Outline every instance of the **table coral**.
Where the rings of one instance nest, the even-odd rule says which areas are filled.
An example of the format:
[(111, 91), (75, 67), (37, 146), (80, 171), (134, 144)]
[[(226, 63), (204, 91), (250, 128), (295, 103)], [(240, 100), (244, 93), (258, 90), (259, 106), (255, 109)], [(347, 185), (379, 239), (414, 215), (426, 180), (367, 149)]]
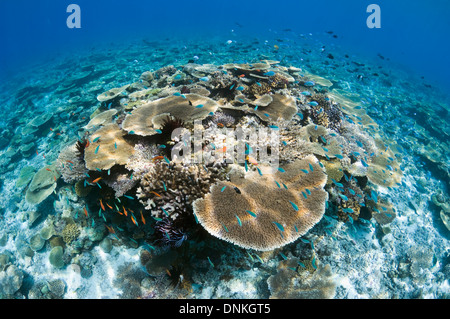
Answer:
[(326, 182), (326, 175), (318, 164), (317, 159), (311, 155), (303, 159), (282, 166), (282, 171), (277, 171), (274, 175), (268, 174), (261, 175), (256, 170), (242, 176), (236, 173), (230, 176), (230, 181), (222, 181), (213, 185), (209, 194), (203, 199), (196, 200), (193, 205), (195, 213), (200, 223), (208, 232), (217, 237), (243, 247), (262, 251), (271, 250), (294, 241), (304, 234), (320, 220), (325, 210), (325, 203), (329, 195), (322, 189)]

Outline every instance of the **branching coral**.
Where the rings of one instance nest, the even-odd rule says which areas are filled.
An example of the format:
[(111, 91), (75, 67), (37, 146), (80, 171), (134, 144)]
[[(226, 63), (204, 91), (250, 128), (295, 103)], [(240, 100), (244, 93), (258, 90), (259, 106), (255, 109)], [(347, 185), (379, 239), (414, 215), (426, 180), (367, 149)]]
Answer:
[(180, 214), (188, 214), (191, 210), (192, 202), (207, 193), (211, 184), (222, 178), (223, 172), (221, 167), (206, 167), (202, 165), (193, 165), (186, 167), (179, 164), (173, 164), (169, 165), (165, 162), (161, 161), (156, 163), (152, 166), (147, 174), (143, 175), (140, 185), (137, 191), (137, 196), (146, 209), (151, 211), (153, 216), (158, 218), (169, 217), (173, 220), (177, 218)]
[(79, 156), (79, 151), (76, 143), (65, 147), (60, 153), (56, 162), (57, 169), (61, 174), (64, 181), (71, 184), (84, 179), (88, 170), (85, 165), (84, 159)]

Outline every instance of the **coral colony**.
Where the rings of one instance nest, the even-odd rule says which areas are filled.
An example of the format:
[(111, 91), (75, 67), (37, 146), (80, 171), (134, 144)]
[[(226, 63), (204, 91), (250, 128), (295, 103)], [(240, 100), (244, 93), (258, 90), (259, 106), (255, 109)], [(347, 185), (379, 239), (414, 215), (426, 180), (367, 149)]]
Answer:
[[(36, 206), (58, 190), (62, 213), (48, 219), (39, 235), (30, 242), (37, 251), (48, 241), (53, 240), (49, 261), (54, 268), (61, 268), (75, 264), (80, 265), (84, 255), (95, 241), (108, 251), (121, 245), (139, 249), (139, 262), (148, 275), (157, 277), (162, 273), (171, 278), (172, 286), (185, 291), (186, 295), (192, 292), (191, 279), (220, 264), (219, 251), (237, 251), (249, 261), (264, 263), (273, 253), (282, 257), (278, 271), (267, 281), (273, 297), (333, 297), (336, 288), (329, 265), (322, 265), (313, 248), (321, 239), (314, 241), (305, 238), (309, 231), (322, 220), (327, 220), (323, 234), (336, 240), (335, 224), (367, 223), (372, 219), (384, 226), (397, 217), (392, 203), (378, 193), (378, 187), (396, 187), (401, 184), (402, 174), (395, 152), (388, 147), (377, 125), (360, 104), (351, 99), (341, 90), (326, 90), (332, 85), (331, 81), (293, 66), (284, 66), (279, 61), (261, 60), (252, 63), (234, 63), (219, 65), (189, 63), (181, 67), (167, 66), (154, 71), (146, 71), (134, 82), (109, 90), (97, 96), (98, 106), (84, 127), (78, 128), (78, 137), (68, 141), (53, 164), (46, 165), (36, 172), (22, 172), (33, 177), (26, 191), (26, 202)], [(278, 249), (299, 241), (311, 247), (314, 252), (304, 259), (289, 258)], [(289, 292), (282, 287), (295, 273), (303, 274), (307, 269), (312, 275), (297, 283), (298, 292)], [(39, 116), (30, 124), (39, 126), (49, 119)], [(84, 265), (78, 270), (85, 275), (92, 270), (92, 265)], [(308, 286), (315, 286), (314, 291), (307, 295)], [(81, 238), (90, 238), (89, 244)]]
[[(110, 234), (115, 241), (152, 248), (179, 249), (189, 241), (207, 240), (204, 231), (218, 238), (243, 248), (258, 251), (272, 251), (297, 240), (322, 219), (326, 208), (331, 203), (336, 206), (336, 218), (345, 222), (357, 220), (362, 212), (381, 215), (386, 219), (396, 217), (393, 210), (384, 211), (377, 200), (375, 188), (368, 183), (392, 186), (400, 182), (402, 174), (392, 153), (377, 138), (377, 126), (360, 106), (340, 95), (320, 93), (315, 87), (327, 87), (329, 81), (314, 75), (304, 75), (299, 68), (281, 66), (278, 61), (263, 60), (252, 64), (202, 65), (190, 63), (180, 70), (171, 66), (145, 73), (134, 83), (110, 90), (98, 96), (100, 106), (80, 133), (79, 139), (62, 150), (55, 164), (41, 169), (35, 175), (26, 194), (27, 202), (39, 204), (56, 189), (59, 177), (74, 189), (84, 203), (79, 211), (74, 210), (65, 222), (72, 231), (65, 230), (64, 240), (68, 246), (79, 234), (79, 227), (101, 228), (102, 237)], [(55, 266), (62, 267), (65, 263), (59, 262)]]

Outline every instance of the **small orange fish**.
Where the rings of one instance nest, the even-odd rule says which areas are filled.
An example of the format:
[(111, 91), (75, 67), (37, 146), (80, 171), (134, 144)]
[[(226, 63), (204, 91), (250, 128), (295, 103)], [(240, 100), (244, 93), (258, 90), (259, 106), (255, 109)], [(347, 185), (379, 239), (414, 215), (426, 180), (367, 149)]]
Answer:
[(87, 118), (86, 117), (82, 117), (83, 120)]
[(219, 152), (224, 152), (225, 153), (227, 148), (225, 147), (227, 146), (224, 147), (215, 151)]
[(132, 217), (134, 216), (130, 216), (133, 223), (137, 226), (136, 220)]
[(96, 183), (102, 179), (102, 177), (100, 177), (92, 181), (93, 184)]
[(87, 140), (85, 148), (87, 148), (90, 144), (89, 140)]
[(100, 205), (103, 211), (106, 211), (101, 199), (100, 200)]
[(53, 131), (52, 127), (51, 129), (50, 127), (50, 131)]
[(108, 230), (110, 233), (114, 234), (115, 232), (113, 228), (114, 227), (110, 227), (107, 225), (105, 225)]
[(153, 191), (150, 192), (156, 195), (156, 196), (161, 197), (161, 195)]
[(73, 164), (75, 163), (69, 160), (65, 161), (71, 164)]
[(39, 155), (38, 150), (36, 150), (36, 154)]
[(143, 217), (142, 210), (140, 211), (141, 217), (141, 219), (144, 225), (146, 224), (145, 218)]
[(164, 156), (157, 156), (153, 158), (152, 157), (152, 161), (163, 159), (164, 159)]
[(108, 203), (104, 203), (111, 209), (113, 209)]
[(240, 76), (239, 74), (239, 78), (241, 78), (245, 77), (245, 74), (241, 74)]
[(247, 156), (247, 161), (252, 164), (254, 165), (258, 165), (258, 162), (253, 157), (249, 156)]
[(61, 133), (56, 133), (56, 135), (61, 136)]
[(221, 128), (225, 127), (223, 126), (225, 125), (221, 123), (217, 123), (217, 126)]
[(51, 169), (47, 168), (46, 169), (47, 171), (51, 171)]
[(86, 207), (84, 207), (84, 212), (86, 216), (87, 217), (88, 217), (88, 213)]
[(56, 183), (56, 180), (57, 182), (56, 176), (53, 176)]
[(171, 277), (172, 276), (169, 270), (170, 269), (165, 268), (167, 269), (165, 269), (167, 274)]
[(124, 214), (126, 216), (127, 216), (127, 212), (123, 206)]

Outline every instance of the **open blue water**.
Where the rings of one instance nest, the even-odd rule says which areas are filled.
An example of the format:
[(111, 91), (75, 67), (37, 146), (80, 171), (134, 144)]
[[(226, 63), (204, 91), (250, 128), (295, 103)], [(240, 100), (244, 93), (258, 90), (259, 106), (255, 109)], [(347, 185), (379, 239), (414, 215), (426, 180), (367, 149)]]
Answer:
[[(265, 298), (408, 299), (416, 298), (445, 299), (450, 298), (450, 228), (449, 157), (450, 65), (449, 61), (450, 3), (445, 0), (429, 2), (400, 0), (288, 1), (174, 1), (2, 0), (0, 4), (0, 110), (0, 178), (0, 299), (43, 298), (91, 299), (104, 298), (171, 298), (218, 299)], [(154, 233), (166, 228), (147, 215), (147, 225), (136, 203), (138, 186), (145, 187), (141, 179), (124, 193), (136, 197), (134, 202), (127, 197), (104, 193), (121, 183), (107, 179), (124, 168), (88, 169), (81, 180), (94, 185), (95, 193), (84, 197), (75, 191), (75, 182), (66, 178), (67, 168), (51, 165), (60, 162), (64, 148), (96, 133), (86, 127), (91, 119), (101, 111), (119, 110), (113, 120), (132, 141), (137, 153), (139, 144), (129, 136), (143, 134), (123, 128), (124, 118), (134, 112), (129, 94), (149, 88), (158, 90), (149, 101), (179, 93), (195, 84), (211, 91), (209, 96), (217, 101), (219, 96), (235, 106), (249, 103), (217, 94), (210, 81), (213, 70), (197, 76), (185, 65), (204, 66), (221, 72), (219, 78), (233, 75), (246, 91), (252, 83), (261, 86), (255, 73), (240, 67), (261, 61), (274, 61), (270, 67), (293, 76), (287, 87), (278, 87), (268, 94), (292, 95), (297, 104), (297, 115), (290, 123), (299, 129), (310, 123), (332, 127), (312, 112), (308, 97), (298, 93), (305, 89), (328, 97), (349, 127), (338, 132), (343, 153), (341, 179), (322, 186), (329, 196), (324, 215), (301, 239), (266, 253), (216, 238), (208, 234), (196, 237), (182, 227), (170, 233), (178, 239), (153, 239)], [(338, 194), (356, 195), (339, 187), (340, 182), (360, 189), (365, 197), (359, 218), (343, 217), (336, 213), (347, 207)], [(53, 174), (47, 181), (54, 189), (36, 204), (25, 197), (37, 187), (32, 180), (36, 172), (45, 169)], [(374, 2), (381, 8), (381, 28), (368, 28), (366, 8)], [(68, 28), (66, 8), (75, 3), (81, 8), (81, 28)], [(104, 202), (113, 211), (134, 210), (134, 218), (125, 222), (106, 216)], [(136, 87), (123, 89), (118, 98), (104, 101), (97, 98), (103, 93), (132, 83)], [(312, 73), (331, 82), (309, 88), (302, 79)], [(69, 224), (77, 225), (79, 231), (72, 241), (64, 231)], [(266, 123), (254, 109), (244, 113), (258, 123)], [(144, 166), (126, 169), (136, 175), (156, 161), (150, 159)], [(153, 190), (153, 201), (168, 189), (165, 184)], [(324, 154), (314, 153), (321, 164), (331, 160)], [(179, 78), (164, 82), (172, 72), (180, 72)], [(303, 138), (289, 130), (286, 134), (295, 141)], [(146, 84), (142, 74), (152, 71), (152, 79)], [(275, 286), (279, 280), (287, 287), (285, 293)], [(358, 171), (348, 169), (354, 162), (361, 163)], [(187, 74), (189, 81), (175, 82)], [(56, 247), (64, 247), (58, 259)], [(328, 131), (326, 138), (330, 140), (335, 136)], [(66, 166), (74, 158), (65, 157)], [(223, 67), (235, 62), (236, 68)], [(171, 249), (164, 246), (161, 242), (172, 244)], [(379, 165), (376, 156), (386, 161)], [(357, 183), (347, 178), (356, 175)], [(92, 183), (97, 176), (104, 181)], [(314, 293), (306, 293), (308, 284)], [(142, 250), (151, 254), (143, 258)], [(324, 139), (322, 148), (330, 144)], [(370, 150), (379, 152), (374, 158)]]

